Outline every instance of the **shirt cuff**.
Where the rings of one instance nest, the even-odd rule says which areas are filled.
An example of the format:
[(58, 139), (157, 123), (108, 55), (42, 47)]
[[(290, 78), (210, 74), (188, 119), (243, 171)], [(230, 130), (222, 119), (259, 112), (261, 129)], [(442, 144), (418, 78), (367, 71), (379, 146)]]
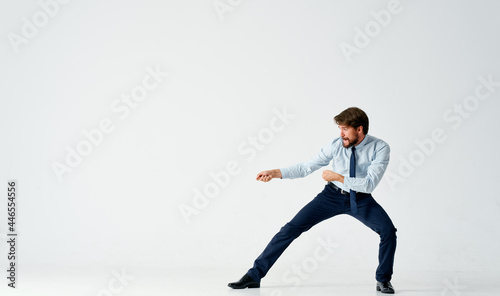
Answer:
[(344, 176), (344, 180), (343, 184), (345, 188), (346, 187), (350, 190), (355, 190), (352, 187), (352, 183), (355, 178), (351, 177)]
[(290, 169), (286, 168), (280, 168), (280, 169), (282, 175), (282, 179), (287, 179), (291, 178), (291, 174)]

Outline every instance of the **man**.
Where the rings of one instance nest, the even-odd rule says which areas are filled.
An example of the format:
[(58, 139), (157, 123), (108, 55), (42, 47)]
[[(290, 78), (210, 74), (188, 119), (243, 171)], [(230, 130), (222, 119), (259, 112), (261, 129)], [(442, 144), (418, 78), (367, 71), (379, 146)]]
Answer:
[(373, 198), (371, 193), (379, 183), (389, 163), (390, 148), (387, 143), (368, 134), (369, 121), (365, 112), (358, 108), (352, 106), (333, 118), (340, 128), (340, 137), (323, 147), (316, 157), (304, 162), (286, 168), (263, 171), (256, 176), (258, 181), (268, 182), (274, 178), (294, 178), (305, 177), (320, 168), (327, 165), (333, 160), (333, 169), (323, 171), (322, 177), (327, 183), (322, 191), (316, 197), (297, 213), (295, 217), (289, 222), (275, 235), (259, 257), (255, 260), (254, 265), (238, 282), (229, 283), (228, 286), (235, 289), (254, 288), (259, 288), (261, 280), (292, 241), (318, 223), (322, 221), (340, 214), (347, 214), (357, 219), (380, 235), (379, 256), (379, 263), (376, 273), (376, 290), (390, 294), (394, 293), (394, 289), (390, 282), (392, 277), (394, 257), (396, 246), (396, 229), (386, 212)]

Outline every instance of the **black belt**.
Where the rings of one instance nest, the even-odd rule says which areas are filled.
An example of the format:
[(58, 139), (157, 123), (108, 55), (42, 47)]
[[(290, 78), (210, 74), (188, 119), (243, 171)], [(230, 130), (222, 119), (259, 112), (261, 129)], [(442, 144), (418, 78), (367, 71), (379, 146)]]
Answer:
[(350, 195), (350, 192), (348, 191), (346, 191), (340, 188), (333, 183), (332, 182), (328, 182), (328, 186), (329, 185), (336, 191), (341, 194), (348, 195)]

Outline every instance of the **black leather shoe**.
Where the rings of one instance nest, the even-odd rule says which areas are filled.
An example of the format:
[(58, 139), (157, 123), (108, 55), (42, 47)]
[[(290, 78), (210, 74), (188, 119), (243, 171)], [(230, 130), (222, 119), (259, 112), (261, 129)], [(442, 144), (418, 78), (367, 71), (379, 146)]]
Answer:
[(390, 282), (377, 282), (377, 286), (376, 289), (377, 291), (381, 291), (381, 293), (394, 294), (395, 292), (393, 287)]
[(260, 282), (255, 281), (247, 274), (246, 274), (237, 282), (229, 283), (228, 286), (234, 289), (254, 288), (260, 288)]

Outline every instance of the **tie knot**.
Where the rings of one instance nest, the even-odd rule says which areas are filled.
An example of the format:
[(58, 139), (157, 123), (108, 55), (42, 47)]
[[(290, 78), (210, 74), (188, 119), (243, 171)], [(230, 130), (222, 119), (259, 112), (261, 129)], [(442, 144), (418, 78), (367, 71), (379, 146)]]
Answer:
[(355, 147), (353, 145), (352, 147), (352, 151), (354, 152), (355, 151)]

